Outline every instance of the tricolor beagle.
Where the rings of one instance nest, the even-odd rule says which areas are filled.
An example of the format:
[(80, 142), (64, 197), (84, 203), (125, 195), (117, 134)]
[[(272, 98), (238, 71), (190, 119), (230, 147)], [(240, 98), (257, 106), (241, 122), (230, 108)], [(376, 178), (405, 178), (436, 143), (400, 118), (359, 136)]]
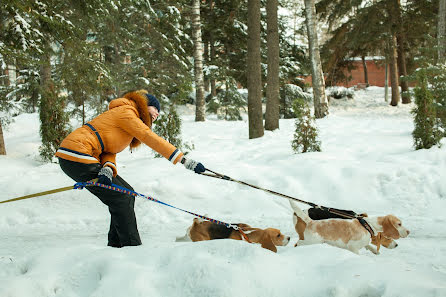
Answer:
[(225, 239), (244, 240), (253, 243), (259, 243), (262, 247), (270, 250), (274, 252), (278, 252), (276, 246), (284, 246), (288, 244), (291, 238), (282, 234), (279, 229), (269, 228), (265, 229), (253, 228), (246, 224), (233, 224), (242, 230), (242, 232), (226, 226), (195, 218), (191, 226), (189, 227), (185, 236), (176, 238), (176, 241), (194, 241), (192, 242), (219, 239)]
[(376, 217), (364, 217), (364, 220), (370, 225), (374, 232), (376, 238), (372, 240), (370, 233), (363, 227), (359, 221), (355, 219), (351, 220), (332, 218), (321, 220), (312, 220), (309, 215), (297, 206), (294, 201), (289, 201), (294, 213), (293, 218), (295, 229), (299, 236), (299, 241), (294, 246), (321, 243), (325, 243), (348, 250), (358, 254), (360, 249), (366, 248), (376, 254), (380, 250), (375, 250), (369, 243), (383, 244), (383, 246), (388, 245), (392, 247), (396, 247), (396, 243), (391, 241), (394, 239), (408, 237), (409, 231), (402, 226), (400, 219), (393, 215), (389, 215)]
[[(376, 254), (379, 254), (380, 247), (382, 246), (386, 248), (391, 249), (396, 248), (398, 245), (394, 239), (383, 236), (383, 232), (379, 232), (371, 237), (371, 244), (376, 246), (376, 249), (369, 245), (365, 248)], [(313, 220), (322, 220), (334, 218), (347, 219), (347, 218), (332, 212), (318, 208), (313, 207), (308, 209), (303, 210), (305, 214), (306, 214)], [(355, 215), (355, 211), (336, 209), (330, 208), (351, 215)], [(364, 217), (368, 217), (367, 213), (361, 213), (360, 216)], [(294, 216), (294, 220), (298, 219), (304, 222), (295, 215)]]

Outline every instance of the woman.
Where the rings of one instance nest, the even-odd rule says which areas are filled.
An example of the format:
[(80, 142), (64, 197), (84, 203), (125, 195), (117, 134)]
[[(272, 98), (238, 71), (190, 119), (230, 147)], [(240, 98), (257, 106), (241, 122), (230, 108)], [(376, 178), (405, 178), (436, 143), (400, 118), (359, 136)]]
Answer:
[[(115, 184), (133, 190), (131, 186), (117, 174), (117, 168), (115, 159), (117, 154), (129, 146), (131, 150), (144, 143), (163, 156), (174, 164), (181, 162), (186, 168), (198, 173), (205, 172), (205, 167), (200, 163), (190, 159), (186, 159), (177, 148), (156, 134), (151, 129), (152, 123), (157, 119), (160, 109), (160, 102), (145, 90), (127, 92), (123, 97), (110, 101), (108, 110), (68, 135), (62, 142), (60, 147), (56, 153), (61, 169), (70, 177), (77, 182), (85, 182), (97, 177), (99, 183), (110, 185)], [(135, 197), (99, 187), (85, 187), (108, 206), (111, 216), (110, 229), (108, 235), (108, 245), (113, 247), (134, 246), (142, 244), (138, 231), (134, 208)]]

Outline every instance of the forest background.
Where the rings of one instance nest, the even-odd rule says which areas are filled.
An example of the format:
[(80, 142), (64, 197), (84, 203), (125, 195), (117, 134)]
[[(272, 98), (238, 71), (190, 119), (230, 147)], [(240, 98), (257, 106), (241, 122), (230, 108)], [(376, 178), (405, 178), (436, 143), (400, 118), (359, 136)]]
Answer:
[[(2, 1), (0, 16), (0, 110), (0, 154), (6, 154), (2, 130), (18, 113), (39, 111), (42, 145), (39, 150), (43, 160), (50, 161), (61, 140), (71, 131), (68, 121), (70, 117), (80, 117), (83, 123), (107, 109), (108, 102), (128, 90), (145, 88), (162, 100), (164, 114), (171, 115), (159, 123), (161, 135), (165, 126), (176, 127), (178, 121), (176, 105), (188, 103), (196, 104), (196, 122), (205, 120), (205, 111), (219, 113), (225, 120), (240, 120), (240, 108), (248, 108), (249, 122), (249, 138), (262, 137), (264, 129), (273, 130), (278, 128), (279, 118), (296, 117), (292, 110), (293, 102), (297, 97), (310, 98), (304, 91), (311, 90), (300, 78), (312, 76), (314, 116), (320, 119), (329, 113), (324, 87), (338, 85), (349, 79), (345, 74), (355, 57), (380, 56), (389, 68), (392, 94), (390, 104), (394, 106), (411, 102), (410, 80), (426, 85), (432, 98), (429, 107), (438, 121), (430, 124), (437, 130), (428, 133), (444, 136), (445, 80), (445, 0), (401, 0), (302, 1), (278, 0), (222, 1), (163, 1), (131, 0), (59, 1), (55, 0), (27, 1)], [(248, 96), (243, 96), (236, 90), (248, 88)], [(168, 138), (174, 132), (165, 130), (163, 137)], [(266, 104), (266, 113), (262, 112), (262, 104)], [(363, 79), (367, 82), (366, 67)]]

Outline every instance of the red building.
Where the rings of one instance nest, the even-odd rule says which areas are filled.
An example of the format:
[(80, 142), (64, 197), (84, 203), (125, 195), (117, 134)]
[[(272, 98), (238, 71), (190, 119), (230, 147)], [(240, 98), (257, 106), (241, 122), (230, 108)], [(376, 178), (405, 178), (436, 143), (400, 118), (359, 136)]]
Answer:
[[(368, 82), (370, 86), (374, 86), (385, 87), (385, 65), (384, 61), (382, 57), (366, 57), (365, 61), (367, 69), (368, 78)], [(360, 58), (352, 61), (354, 68), (349, 73), (346, 69), (344, 72), (346, 76), (352, 78), (347, 82), (337, 84), (339, 85), (349, 87), (360, 85), (365, 83), (363, 63)], [(388, 82), (390, 86), (390, 77), (388, 77)]]
[[(368, 77), (368, 82), (370, 86), (374, 86), (385, 87), (385, 65), (383, 57), (366, 57), (365, 61), (367, 69)], [(344, 71), (345, 76), (350, 78), (350, 80), (346, 82), (345, 81), (336, 83), (339, 86), (349, 87), (356, 86), (365, 86), (365, 82), (363, 65), (361, 58), (356, 58), (352, 61), (353, 69), (349, 71), (346, 68)], [(311, 85), (311, 76), (303, 78), (305, 82)], [(388, 77), (389, 86), (390, 84), (390, 77)]]

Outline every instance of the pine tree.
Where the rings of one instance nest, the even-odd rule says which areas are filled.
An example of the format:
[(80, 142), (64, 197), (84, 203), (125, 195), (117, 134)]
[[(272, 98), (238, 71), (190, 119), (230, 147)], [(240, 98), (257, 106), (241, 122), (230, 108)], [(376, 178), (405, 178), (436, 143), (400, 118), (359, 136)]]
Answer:
[[(163, 138), (167, 140), (185, 154), (187, 154), (189, 150), (194, 150), (194, 144), (184, 143), (181, 136), (182, 121), (177, 111), (175, 104), (170, 104), (167, 108), (163, 108), (163, 110), (157, 120), (153, 126), (153, 131)], [(156, 157), (163, 157), (156, 153), (155, 154)]]
[(431, 92), (428, 88), (427, 76), (425, 70), (421, 70), (418, 74), (418, 84), (414, 91), (415, 95), (415, 101), (416, 107), (411, 111), (414, 116), (414, 123), (415, 127), (413, 132), (414, 146), (416, 150), (421, 149), (428, 149), (435, 145), (439, 145), (442, 134), (439, 128), (439, 122), (436, 116), (436, 108), (434, 104), (434, 98)]
[(313, 152), (317, 152), (322, 151), (320, 147), (321, 143), (318, 139), (318, 131), (315, 125), (315, 118), (311, 116), (310, 109), (307, 103), (303, 100), (299, 98), (294, 101), (293, 107), (296, 118), (295, 123), (295, 127), (294, 138), (292, 142), (292, 148), (294, 152), (298, 153)]
[(218, 118), (231, 121), (242, 120), (240, 111), (246, 108), (246, 102), (244, 97), (238, 92), (237, 87), (236, 81), (232, 78), (227, 77), (226, 82), (225, 89), (221, 91), (214, 97), (210, 100), (207, 106), (208, 113), (209, 112), (217, 114)]
[(41, 124), (40, 129), (40, 133), (42, 141), (42, 145), (39, 149), (41, 155), (44, 161), (52, 161), (54, 154), (59, 147), (61, 142), (69, 133), (69, 116), (64, 112), (65, 108), (65, 102), (64, 98), (57, 94), (55, 86), (51, 84), (47, 87), (45, 87), (40, 100), (40, 111), (39, 115)]

